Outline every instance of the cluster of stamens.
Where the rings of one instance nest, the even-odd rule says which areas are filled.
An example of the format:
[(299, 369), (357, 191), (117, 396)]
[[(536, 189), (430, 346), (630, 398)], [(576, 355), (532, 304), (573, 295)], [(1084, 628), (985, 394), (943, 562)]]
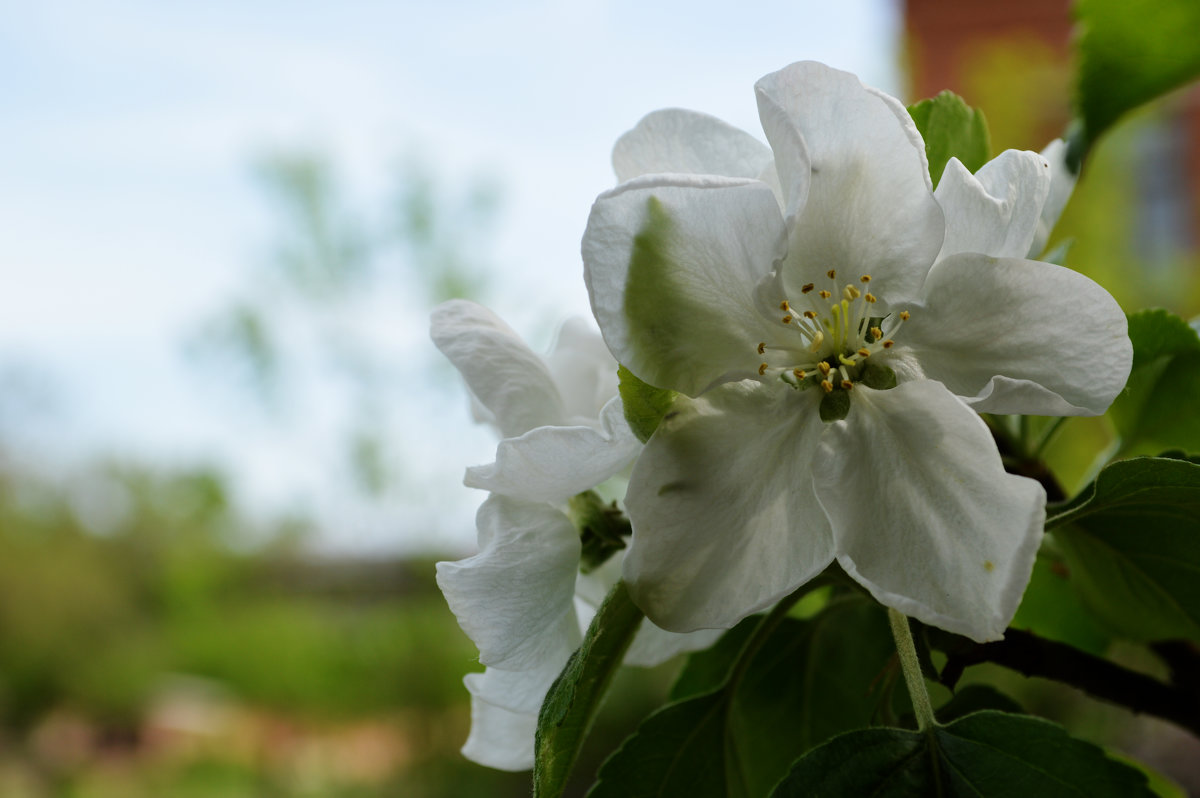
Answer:
[(782, 324), (798, 332), (803, 342), (799, 347), (794, 341), (781, 345), (758, 343), (757, 351), (761, 357), (772, 351), (782, 352), (789, 362), (783, 366), (762, 362), (757, 370), (760, 375), (775, 374), (797, 389), (818, 383), (827, 394), (838, 388), (850, 391), (863, 372), (864, 361), (880, 351), (894, 347), (894, 333), (910, 315), (907, 310), (881, 317), (871, 313), (877, 299), (868, 289), (872, 276), (864, 274), (859, 279), (860, 286), (849, 282), (838, 288), (836, 270), (827, 271), (830, 286), (821, 289), (812, 283), (802, 286), (803, 306), (794, 306), (786, 299), (779, 304)]

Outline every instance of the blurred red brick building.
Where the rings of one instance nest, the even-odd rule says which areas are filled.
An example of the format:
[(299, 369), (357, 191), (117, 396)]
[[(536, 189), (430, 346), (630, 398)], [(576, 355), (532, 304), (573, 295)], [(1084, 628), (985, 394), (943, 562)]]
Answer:
[[(1071, 41), (1074, 31), (1070, 0), (903, 0), (910, 99), (928, 97), (948, 88), (986, 112), (991, 130), (994, 152), (1010, 147), (1039, 150), (1048, 140), (1063, 134), (1070, 119), (1070, 85)], [(1166, 110), (1145, 127), (1138, 139), (1137, 191), (1145, 218), (1139, 234), (1151, 247), (1166, 245), (1171, 249), (1190, 250), (1195, 247), (1200, 219), (1200, 90), (1194, 89), (1169, 99)]]

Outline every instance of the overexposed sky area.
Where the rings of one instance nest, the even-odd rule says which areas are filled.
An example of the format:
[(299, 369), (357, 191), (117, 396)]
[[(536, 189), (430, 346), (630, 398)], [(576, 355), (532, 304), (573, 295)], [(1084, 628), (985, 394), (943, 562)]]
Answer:
[[(325, 472), (325, 439), (304, 413), (320, 414), (321, 398), (295, 397), (293, 412), (277, 424), (207, 381), (182, 354), (183, 341), (203, 320), (231, 303), (270, 247), (276, 224), (250, 169), (264, 153), (317, 149), (337, 165), (351, 194), (374, 196), (397, 158), (418, 154), (451, 188), (482, 172), (497, 180), (504, 197), (493, 249), (480, 258), (496, 268), (492, 305), (540, 350), (550, 345), (543, 316), (587, 314), (578, 247), (590, 204), (613, 180), (609, 157), (613, 141), (648, 111), (672, 105), (706, 111), (760, 135), (751, 85), (757, 78), (794, 60), (815, 59), (855, 72), (867, 83), (898, 93), (898, 5), (891, 0), (759, 2), (750, 13), (725, 3), (567, 2), (284, 2), (179, 4), (110, 0), (30, 3), (0, 0), (0, 363), (46, 376), (46, 403), (7, 428), (9, 456), (53, 472), (89, 456), (116, 456), (175, 466), (211, 461), (231, 474), (243, 503), (261, 513), (307, 510), (322, 520), (324, 544), (338, 548), (467, 549), (475, 535), (469, 519), (480, 498), (459, 485), (463, 466), (490, 459), (492, 439), (485, 430), (469, 430), (465, 392), (449, 403), (415, 383), (397, 399), (401, 422), (390, 445), (414, 466), (388, 501), (369, 506)], [(427, 335), (428, 307), (399, 295), (368, 323), (416, 374), (436, 359)]]

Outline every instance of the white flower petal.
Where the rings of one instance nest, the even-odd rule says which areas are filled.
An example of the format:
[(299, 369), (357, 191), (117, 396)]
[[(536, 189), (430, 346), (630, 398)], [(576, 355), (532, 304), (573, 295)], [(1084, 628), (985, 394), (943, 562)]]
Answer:
[(611, 352), (638, 377), (652, 385), (697, 395), (720, 380), (754, 375), (758, 364), (755, 348), (775, 327), (756, 309), (755, 288), (785, 253), (785, 228), (773, 192), (762, 182), (728, 178), (676, 176), (641, 177), (600, 196), (594, 205), (583, 240), (585, 275), (592, 307)]
[(1050, 166), (1041, 156), (1033, 152), (1008, 150), (987, 163), (974, 176), (956, 157), (949, 160), (935, 194), (946, 216), (946, 234), (939, 259), (960, 252), (974, 252), (996, 257), (1024, 258), (1034, 239), (1050, 187)]
[(532, 501), (563, 502), (573, 495), (595, 487), (623, 469), (638, 455), (641, 445), (625, 422), (620, 397), (613, 397), (602, 411), (599, 430), (589, 426), (541, 427), (516, 438), (505, 439), (498, 445), (495, 463), (468, 468), (464, 482), (468, 486)]
[(1045, 494), (1038, 482), (1005, 473), (991, 435), (979, 417), (935, 381), (916, 381), (882, 392), (856, 388), (848, 418), (833, 424), (821, 442), (821, 467), (813, 469), (818, 495), (833, 527), (840, 565), (882, 603), (926, 623), (981, 641), (998, 640), (1015, 612), (1028, 580), (1042, 535)]
[(515, 713), (498, 707), (479, 697), (471, 696), (471, 729), (467, 740), (462, 749), (462, 754), (468, 759), (484, 766), (507, 771), (519, 771), (532, 769), (534, 762), (534, 747), (537, 722), (537, 714)]
[(757, 178), (774, 163), (771, 149), (748, 133), (708, 114), (682, 109), (665, 109), (649, 113), (632, 129), (618, 139), (613, 152), (613, 164), (619, 183), (644, 175), (668, 173)]
[(704, 628), (728, 628), (747, 615), (771, 605), (820, 572), (832, 561), (833, 549), (828, 524), (816, 505), (811, 476), (813, 457), (822, 425), (817, 415), (818, 390), (800, 392), (749, 382), (721, 386), (697, 401), (680, 400), (654, 433), (634, 468), (625, 502), (634, 528), (633, 541), (624, 561), (624, 574), (634, 600), (658, 627), (684, 633)]
[(1049, 163), (1051, 176), (1050, 190), (1042, 211), (1038, 226), (1038, 231), (1027, 253), (1028, 257), (1035, 258), (1045, 250), (1051, 234), (1074, 189), (1078, 175), (1070, 170), (1066, 164), (1067, 146), (1063, 139), (1055, 139), (1040, 154)]
[(503, 437), (513, 437), (539, 426), (557, 424), (563, 421), (562, 402), (552, 377), (542, 359), (530, 349), (510, 327), (488, 309), (467, 300), (450, 300), (434, 309), (431, 319), (431, 337), (437, 346), (462, 374), (471, 392), (492, 415)]
[(624, 664), (643, 667), (653, 667), (661, 664), (680, 654), (709, 648), (726, 631), (723, 629), (707, 629), (681, 634), (664, 630), (656, 626), (648, 619), (644, 619), (624, 658)]
[(467, 674), (464, 681), (470, 692), (495, 706), (511, 712), (536, 715), (551, 685), (564, 668), (569, 657), (569, 653), (560, 658), (548, 659), (527, 669), (510, 671), (489, 666), (484, 672)]
[(617, 364), (598, 332), (590, 321), (579, 318), (567, 319), (560, 329), (554, 347), (545, 360), (563, 402), (565, 424), (594, 423), (604, 406), (618, 392)]
[(937, 380), (981, 412), (1051, 415), (1095, 415), (1102, 414), (1125, 385), (1133, 356), (1125, 316), (1115, 301), (1102, 287), (1080, 274), (1056, 265), (1018, 259), (998, 259), (962, 252), (938, 263), (927, 280), (924, 300), (897, 334), (919, 361), (927, 377)]
[(511, 670), (534, 668), (546, 661), (564, 660), (580, 641), (572, 600), (580, 551), (579, 535), (566, 516), (549, 505), (515, 500), (494, 494), (478, 509), (477, 520), (482, 552), (461, 561), (437, 564), (437, 581), (462, 628), (477, 645), (482, 663)]
[(873, 276), (872, 290), (884, 304), (914, 296), (941, 246), (944, 232), (943, 215), (930, 190), (927, 163), (910, 120), (904, 125), (893, 107), (852, 75), (814, 62), (800, 62), (763, 78), (756, 85), (760, 115), (769, 143), (775, 151), (779, 173), (786, 191), (792, 169), (779, 159), (792, 158), (794, 130), (802, 136), (811, 170), (807, 199), (791, 230), (787, 267), (790, 293), (833, 268), (852, 281), (865, 272)]

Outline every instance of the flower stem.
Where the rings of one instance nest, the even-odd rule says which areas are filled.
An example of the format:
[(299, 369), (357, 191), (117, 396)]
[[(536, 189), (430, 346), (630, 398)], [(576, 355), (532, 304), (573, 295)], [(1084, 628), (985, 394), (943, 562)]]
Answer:
[(919, 730), (926, 731), (935, 725), (934, 713), (921, 669), (907, 617), (895, 609), (888, 608), (888, 615), (898, 654), (912, 703)]

